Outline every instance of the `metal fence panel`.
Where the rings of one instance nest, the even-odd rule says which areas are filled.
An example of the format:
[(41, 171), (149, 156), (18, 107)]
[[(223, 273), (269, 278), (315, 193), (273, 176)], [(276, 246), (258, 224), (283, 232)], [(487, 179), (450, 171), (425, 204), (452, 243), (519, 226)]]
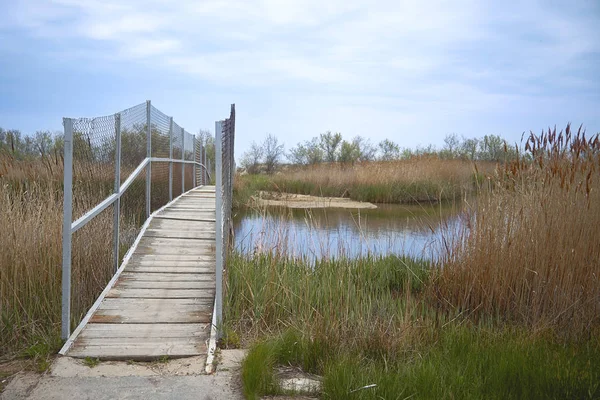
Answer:
[(216, 291), (215, 307), (216, 319), (218, 325), (222, 323), (223, 287), (223, 274), (226, 269), (228, 249), (232, 242), (231, 236), (233, 231), (232, 212), (233, 176), (235, 172), (234, 150), (233, 148), (235, 140), (235, 105), (232, 104), (229, 118), (223, 121), (217, 121), (215, 125), (215, 152), (216, 186)]
[(71, 321), (78, 321), (108, 283), (127, 250), (133, 243), (141, 227), (151, 212), (165, 205), (174, 197), (200, 183), (201, 179), (196, 179), (199, 170), (205, 170), (199, 164), (194, 166), (199, 154), (194, 135), (187, 132), (148, 101), (112, 115), (92, 118), (64, 119), (65, 138), (64, 169), (64, 187), (62, 301), (62, 338), (67, 339), (71, 331)]

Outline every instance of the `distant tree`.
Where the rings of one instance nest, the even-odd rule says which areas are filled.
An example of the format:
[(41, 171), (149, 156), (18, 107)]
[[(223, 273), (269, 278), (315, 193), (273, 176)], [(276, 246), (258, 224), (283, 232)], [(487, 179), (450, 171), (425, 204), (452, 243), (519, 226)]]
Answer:
[(448, 135), (444, 139), (444, 145), (442, 149), (439, 154), (441, 158), (445, 158), (449, 159), (458, 157), (458, 152), (460, 145), (460, 141), (457, 135), (453, 133)]
[(479, 159), (487, 161), (499, 161), (504, 159), (505, 140), (497, 135), (485, 135), (479, 142), (480, 152)]
[(413, 149), (409, 148), (402, 148), (401, 151), (400, 158), (403, 159), (409, 159), (416, 155), (415, 151)]
[(352, 142), (356, 149), (358, 153), (358, 160), (363, 161), (371, 161), (375, 160), (377, 151), (376, 147), (371, 144), (370, 140), (364, 138), (360, 136), (357, 136), (353, 138)]
[(305, 144), (298, 143), (295, 147), (291, 148), (286, 156), (286, 157), (291, 164), (298, 165), (308, 165), (307, 156), (307, 149)]
[(253, 141), (250, 147), (250, 149), (243, 154), (240, 161), (241, 166), (246, 169), (249, 174), (255, 174), (259, 172), (259, 167), (263, 159), (264, 151), (262, 146)]
[(384, 161), (388, 161), (395, 160), (400, 158), (400, 149), (399, 145), (388, 139), (385, 139), (378, 144), (379, 154), (379, 160)]
[(210, 160), (210, 164), (214, 169), (215, 163), (215, 154), (214, 137), (209, 130), (200, 129), (196, 135), (197, 141), (205, 148), (207, 160)]
[(273, 135), (269, 134), (266, 138), (262, 145), (262, 147), (264, 154), (264, 162), (267, 174), (272, 174), (284, 155), (284, 144), (279, 142), (277, 138)]
[(320, 145), (325, 157), (325, 161), (330, 162), (335, 162), (337, 158), (339, 148), (342, 141), (342, 136), (339, 132), (334, 134), (330, 131), (320, 134)]
[(24, 147), (21, 137), (21, 132), (18, 130), (8, 130), (6, 133), (6, 144), (10, 153), (14, 156), (21, 156), (23, 151)]
[(345, 140), (341, 143), (338, 161), (342, 163), (350, 164), (354, 163), (360, 159), (360, 149), (355, 141), (350, 142)]
[(431, 144), (428, 145), (424, 147), (419, 145), (414, 151), (414, 155), (419, 156), (426, 156), (437, 155), (437, 152), (435, 146)]
[(319, 139), (315, 137), (310, 141), (305, 142), (306, 152), (306, 158), (307, 164), (312, 165), (324, 162), (324, 153), (319, 144)]
[(4, 129), (0, 127), (0, 152), (5, 149), (6, 145), (6, 132)]
[(460, 146), (459, 153), (462, 158), (473, 160), (477, 159), (477, 153), (479, 145), (479, 140), (476, 138), (464, 138), (463, 136)]
[(36, 131), (34, 138), (34, 145), (37, 151), (41, 157), (47, 157), (53, 145), (53, 134), (49, 131)]
[(311, 140), (303, 143), (298, 143), (295, 147), (291, 149), (287, 155), (288, 160), (293, 164), (300, 165), (312, 165), (317, 164), (323, 162), (324, 158), (324, 153), (320, 146), (319, 139), (315, 137)]

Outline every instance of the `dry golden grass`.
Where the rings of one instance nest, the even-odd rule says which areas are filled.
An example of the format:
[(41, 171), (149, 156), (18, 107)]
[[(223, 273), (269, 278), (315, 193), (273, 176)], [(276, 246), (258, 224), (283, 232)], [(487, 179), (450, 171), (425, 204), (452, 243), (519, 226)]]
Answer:
[[(0, 359), (9, 358), (41, 343), (55, 347), (60, 344), (62, 237), (63, 195), (62, 178), (62, 164), (49, 164), (47, 160), (32, 160), (18, 161), (0, 154), (0, 220), (3, 224), (0, 239), (0, 345), (2, 349)], [(78, 323), (113, 275), (113, 208), (109, 207), (72, 236), (72, 328)], [(75, 164), (73, 219), (77, 218), (95, 206), (113, 190), (114, 173), (109, 167), (84, 165)], [(119, 251), (121, 258), (132, 243), (145, 217), (144, 178), (143, 173), (130, 187), (121, 200), (121, 245)], [(159, 164), (153, 170), (152, 209), (165, 205), (168, 195), (168, 168)], [(181, 191), (181, 183), (173, 188), (176, 195)], [(174, 176), (178, 178), (182, 171), (176, 166)], [(129, 175), (125, 169), (123, 180)], [(186, 173), (191, 180), (191, 169)]]
[[(0, 184), (2, 188), (0, 199), (0, 218), (3, 224), (0, 245), (0, 313), (2, 320), (0, 336), (4, 357), (40, 342), (59, 343), (61, 305), (62, 215), (62, 167), (50, 171), (46, 165), (40, 161), (18, 162), (4, 159)], [(111, 276), (110, 260), (112, 256), (111, 247), (112, 214), (106, 211), (100, 216), (74, 235), (73, 250), (73, 309), (74, 323), (84, 313)], [(76, 213), (80, 214), (98, 203), (98, 197), (79, 190), (73, 193), (78, 200)]]
[(434, 156), (428, 156), (388, 162), (368, 162), (351, 165), (347, 164), (325, 164), (284, 170), (271, 177), (259, 176), (246, 176), (236, 181), (236, 193), (245, 193), (251, 190), (267, 190), (319, 196), (348, 197), (354, 200), (378, 203), (422, 203), (456, 199), (466, 192), (474, 192), (486, 174), (494, 173), (495, 163), (458, 160), (442, 160)]
[(573, 135), (569, 128), (564, 132), (549, 131), (538, 137), (532, 135), (525, 145), (533, 154), (534, 162), (526, 162), (522, 159), (506, 166), (494, 179), (498, 184), (489, 195), (478, 199), (473, 207), (475, 216), (461, 236), (454, 238), (454, 247), (450, 249), (446, 262), (434, 286), (435, 293), (440, 304), (475, 317), (493, 318), (525, 324), (531, 327), (551, 327), (572, 335), (588, 334), (600, 324), (600, 139), (596, 136), (587, 141), (581, 131)]

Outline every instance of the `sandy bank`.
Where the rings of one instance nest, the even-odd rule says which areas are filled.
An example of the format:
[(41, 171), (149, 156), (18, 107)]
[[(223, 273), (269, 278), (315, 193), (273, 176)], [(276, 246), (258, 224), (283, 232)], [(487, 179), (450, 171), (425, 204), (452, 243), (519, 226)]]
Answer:
[(279, 206), (297, 209), (314, 208), (333, 208), (356, 209), (376, 209), (377, 205), (367, 202), (355, 201), (347, 198), (329, 197), (320, 197), (308, 195), (294, 194), (262, 191), (252, 198), (258, 206)]

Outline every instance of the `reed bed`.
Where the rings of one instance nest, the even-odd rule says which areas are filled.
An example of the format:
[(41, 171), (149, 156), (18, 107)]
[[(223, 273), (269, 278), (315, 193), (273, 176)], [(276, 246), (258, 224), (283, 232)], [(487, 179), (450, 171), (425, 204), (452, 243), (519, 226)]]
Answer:
[[(39, 351), (50, 353), (57, 351), (60, 345), (63, 191), (63, 170), (60, 161), (49, 166), (48, 160), (30, 160), (18, 161), (0, 154), (0, 220), (3, 224), (0, 240), (0, 361), (20, 355), (36, 356)], [(109, 207), (72, 236), (72, 327), (76, 326), (113, 275), (113, 208)], [(73, 191), (74, 204), (73, 217), (77, 218), (95, 206), (114, 190), (114, 172), (107, 166), (76, 163)], [(132, 184), (121, 200), (121, 224), (119, 257), (123, 257), (133, 242), (145, 218), (145, 175), (141, 175)], [(152, 209), (158, 208), (168, 202), (168, 168), (158, 163), (152, 171)], [(181, 193), (181, 183), (176, 181), (174, 187), (174, 195)], [(180, 168), (174, 165), (174, 175), (176, 179), (181, 176)], [(124, 180), (132, 170), (125, 167), (122, 172)], [(186, 173), (191, 180), (191, 168)]]
[(445, 263), (431, 289), (440, 306), (477, 318), (492, 318), (533, 327), (552, 327), (564, 335), (587, 336), (598, 329), (600, 320), (600, 140), (597, 135), (588, 140), (582, 131), (572, 132), (568, 126), (564, 132), (548, 131), (539, 136), (531, 135), (525, 144), (533, 157), (533, 162), (520, 159), (499, 170), (495, 179), (497, 183), (489, 195), (481, 197), (473, 206), (472, 219), (458, 235), (447, 240), (453, 243), (446, 255)]
[(357, 163), (353, 165), (337, 163), (331, 164), (320, 164), (304, 167), (290, 167), (272, 176), (256, 175), (241, 176), (235, 183), (235, 190), (242, 202), (257, 190), (263, 190), (319, 196), (338, 197), (346, 197), (354, 200), (378, 203), (427, 203), (459, 199), (463, 193), (475, 193), (487, 174), (493, 173), (496, 164), (491, 162), (476, 162), (461, 160), (442, 160), (435, 156), (422, 156), (404, 160), (380, 162)]

